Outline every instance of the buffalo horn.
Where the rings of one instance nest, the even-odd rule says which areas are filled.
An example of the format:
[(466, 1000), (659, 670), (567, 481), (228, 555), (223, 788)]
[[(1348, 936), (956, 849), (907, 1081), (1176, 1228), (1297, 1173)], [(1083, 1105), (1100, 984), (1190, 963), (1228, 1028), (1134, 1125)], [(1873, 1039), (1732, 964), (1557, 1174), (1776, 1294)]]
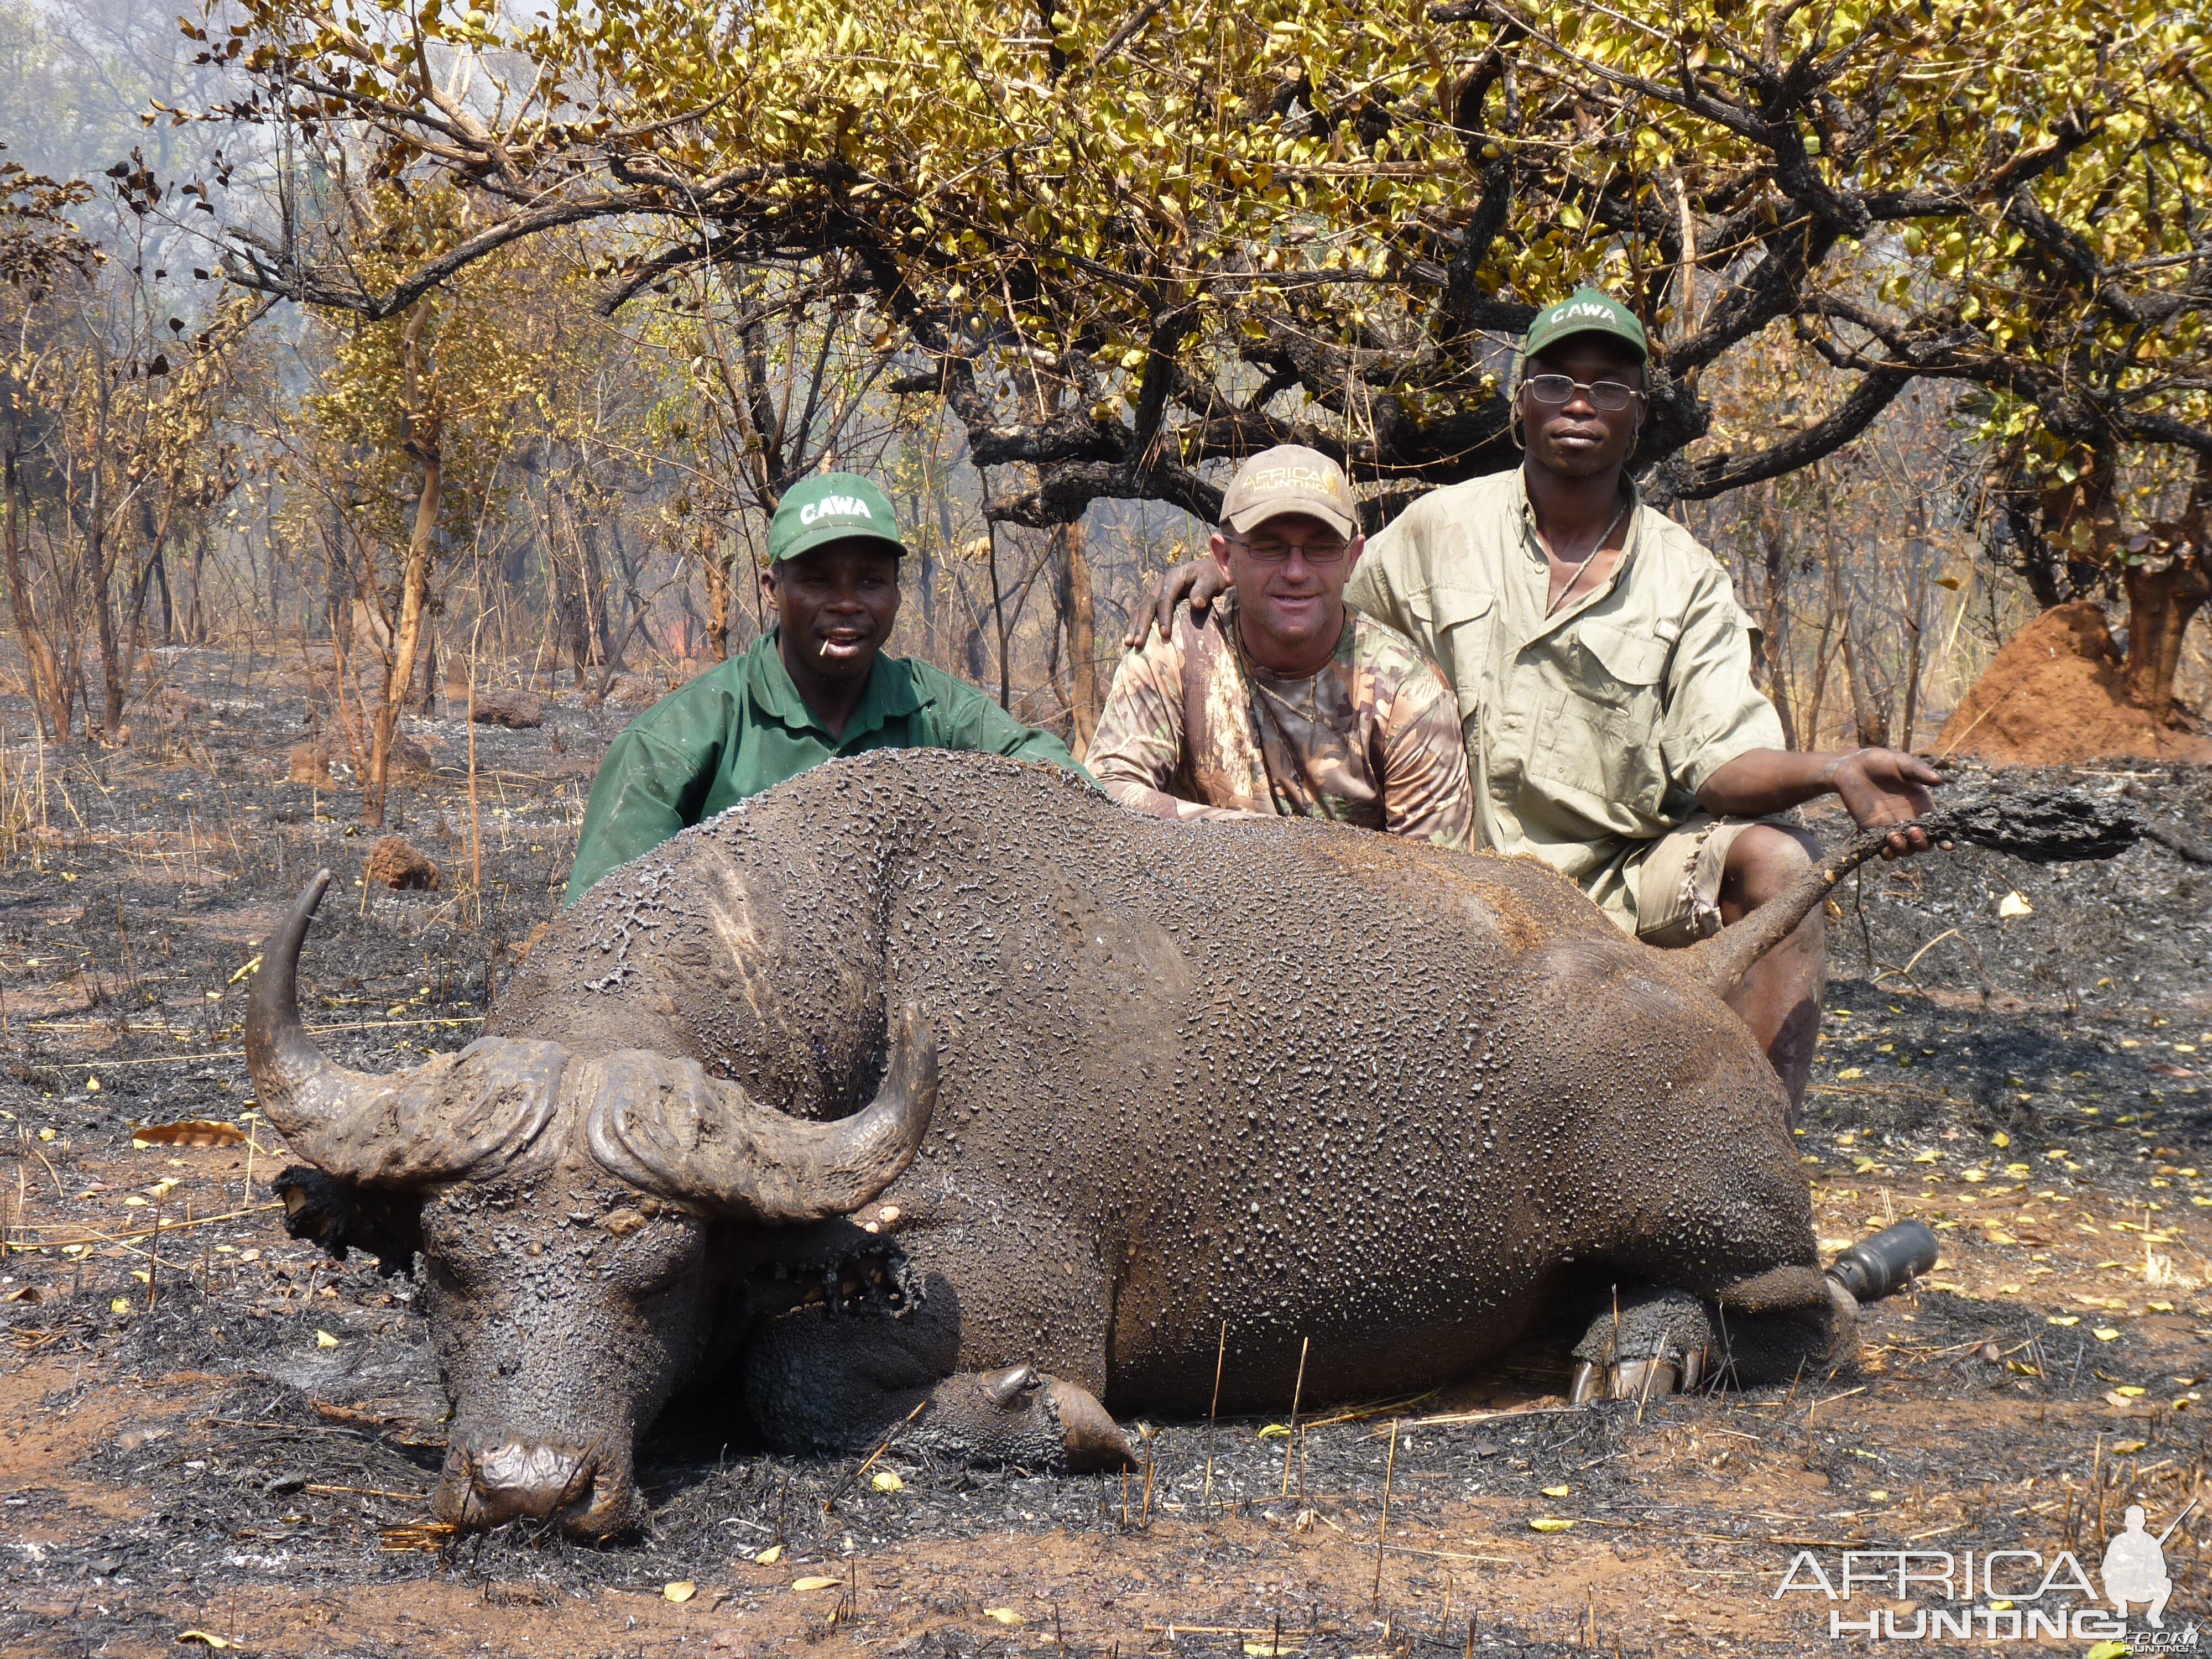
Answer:
[(553, 1043), (489, 1038), (409, 1071), (386, 1077), (340, 1067), (322, 1053), (301, 1024), (295, 998), (298, 961), (307, 926), (328, 888), (331, 871), (319, 871), (275, 933), (266, 940), (247, 1005), (245, 1035), (248, 1065), (262, 1108), (295, 1152), (331, 1175), (373, 1184), (404, 1187), (463, 1177), (488, 1165), (508, 1165), (538, 1141), (558, 1109), (566, 1054)]
[(876, 1197), (908, 1167), (920, 1149), (934, 1111), (938, 1052), (921, 1011), (909, 1003), (887, 1021), (888, 1058), (878, 1093), (866, 1108), (842, 1120), (817, 1122), (762, 1106), (734, 1082), (708, 1077), (698, 1063), (629, 1049), (576, 1064), (600, 1075), (576, 1085), (580, 1097), (594, 1101), (586, 1126), (590, 1149), (604, 1167), (632, 1184), (673, 1199), (714, 1206), (764, 1224), (802, 1224), (848, 1213)]

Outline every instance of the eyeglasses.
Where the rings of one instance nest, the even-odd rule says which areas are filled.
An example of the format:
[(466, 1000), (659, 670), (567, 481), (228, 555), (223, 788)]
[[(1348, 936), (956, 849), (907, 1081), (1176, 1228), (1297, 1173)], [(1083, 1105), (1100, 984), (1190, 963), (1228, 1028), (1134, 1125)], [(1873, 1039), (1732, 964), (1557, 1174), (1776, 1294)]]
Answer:
[(1341, 562), (1349, 552), (1349, 544), (1341, 540), (1325, 540), (1298, 544), (1287, 544), (1276, 540), (1255, 541), (1231, 537), (1232, 543), (1242, 547), (1256, 563), (1276, 563), (1286, 562), (1294, 549), (1302, 551), (1305, 562), (1310, 565), (1328, 565)]
[(1594, 407), (1601, 411), (1616, 412), (1626, 410), (1642, 393), (1636, 388), (1612, 380), (1583, 384), (1564, 374), (1542, 374), (1529, 377), (1522, 384), (1533, 399), (1547, 405), (1565, 405), (1578, 392), (1584, 394)]

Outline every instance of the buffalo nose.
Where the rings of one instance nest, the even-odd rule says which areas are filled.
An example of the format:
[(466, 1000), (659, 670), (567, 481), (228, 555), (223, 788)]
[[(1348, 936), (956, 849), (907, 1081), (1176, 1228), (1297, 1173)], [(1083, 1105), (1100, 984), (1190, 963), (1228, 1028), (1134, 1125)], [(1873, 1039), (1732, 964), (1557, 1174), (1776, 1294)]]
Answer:
[(590, 1451), (537, 1442), (512, 1439), (471, 1447), (457, 1447), (450, 1453), (434, 1504), (441, 1516), (465, 1531), (488, 1528), (516, 1520), (553, 1522), (573, 1532), (600, 1536), (618, 1529), (623, 1509), (618, 1482)]

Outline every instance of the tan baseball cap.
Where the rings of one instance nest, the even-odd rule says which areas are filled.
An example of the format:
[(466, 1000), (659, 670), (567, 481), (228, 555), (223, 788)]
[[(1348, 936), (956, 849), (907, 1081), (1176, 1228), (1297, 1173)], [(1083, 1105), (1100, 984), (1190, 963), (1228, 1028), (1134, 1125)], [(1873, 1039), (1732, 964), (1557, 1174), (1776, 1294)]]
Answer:
[(1336, 462), (1311, 447), (1289, 445), (1274, 447), (1248, 459), (1237, 470), (1224, 498), (1222, 520), (1241, 536), (1271, 518), (1292, 514), (1309, 514), (1333, 526), (1348, 539), (1358, 534), (1358, 509), (1346, 474)]

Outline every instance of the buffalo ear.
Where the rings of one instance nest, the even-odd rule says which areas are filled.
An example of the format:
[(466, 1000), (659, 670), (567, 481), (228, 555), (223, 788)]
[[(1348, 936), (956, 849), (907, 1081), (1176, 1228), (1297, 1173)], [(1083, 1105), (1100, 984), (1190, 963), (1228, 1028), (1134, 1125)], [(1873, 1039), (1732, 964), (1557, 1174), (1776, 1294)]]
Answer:
[(270, 1183), (286, 1207), (286, 1231), (295, 1238), (317, 1244), (342, 1263), (354, 1247), (367, 1250), (377, 1258), (380, 1274), (412, 1276), (413, 1257), (421, 1248), (420, 1200), (414, 1195), (370, 1191), (310, 1165), (290, 1165)]

